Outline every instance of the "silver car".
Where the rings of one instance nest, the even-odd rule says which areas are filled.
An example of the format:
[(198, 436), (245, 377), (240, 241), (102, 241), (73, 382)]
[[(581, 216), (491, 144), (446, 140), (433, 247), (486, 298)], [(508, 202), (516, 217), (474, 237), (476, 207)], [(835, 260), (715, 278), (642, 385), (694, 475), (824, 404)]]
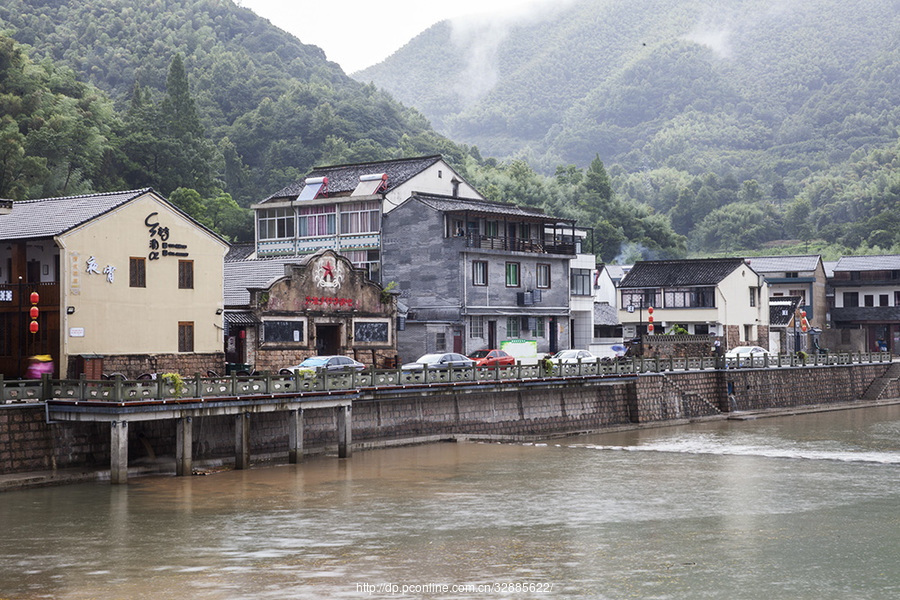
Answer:
[(401, 368), (405, 370), (423, 369), (426, 365), (429, 368), (470, 367), (474, 365), (475, 361), (461, 354), (455, 353), (434, 353), (421, 356), (415, 362), (404, 364)]

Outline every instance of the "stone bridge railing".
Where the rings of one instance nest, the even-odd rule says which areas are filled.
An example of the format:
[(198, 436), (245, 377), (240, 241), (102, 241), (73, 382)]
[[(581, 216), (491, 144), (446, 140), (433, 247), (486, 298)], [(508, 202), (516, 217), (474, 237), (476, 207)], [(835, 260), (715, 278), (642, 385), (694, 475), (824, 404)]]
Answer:
[(804, 355), (789, 354), (731, 358), (639, 358), (545, 365), (541, 364), (521, 364), (497, 367), (428, 368), (415, 370), (368, 370), (353, 372), (313, 374), (297, 371), (290, 375), (261, 374), (246, 376), (176, 378), (160, 376), (149, 380), (127, 380), (120, 377), (110, 380), (54, 380), (46, 376), (41, 380), (5, 380), (0, 375), (0, 404), (20, 402), (39, 402), (50, 399), (83, 402), (109, 402), (120, 403), (222, 398), (227, 399), (283, 395), (317, 395), (356, 389), (468, 384), (483, 382), (511, 382), (589, 377), (616, 377), (693, 370), (803, 367), (891, 362), (892, 356), (888, 353), (861, 352)]

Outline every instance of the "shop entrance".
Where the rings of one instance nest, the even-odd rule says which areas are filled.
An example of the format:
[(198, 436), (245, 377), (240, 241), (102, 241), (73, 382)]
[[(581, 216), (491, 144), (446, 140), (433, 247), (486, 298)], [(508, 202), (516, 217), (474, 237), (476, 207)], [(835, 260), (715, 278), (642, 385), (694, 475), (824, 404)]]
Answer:
[(341, 354), (340, 324), (327, 324), (325, 325), (316, 325), (316, 349), (318, 355), (332, 355)]

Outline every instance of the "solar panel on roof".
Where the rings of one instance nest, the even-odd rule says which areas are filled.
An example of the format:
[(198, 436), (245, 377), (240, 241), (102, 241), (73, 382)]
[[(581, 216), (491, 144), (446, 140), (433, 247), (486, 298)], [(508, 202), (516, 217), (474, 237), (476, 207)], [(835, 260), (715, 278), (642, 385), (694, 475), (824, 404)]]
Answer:
[(318, 197), (320, 193), (327, 193), (327, 185), (328, 181), (327, 177), (320, 177), (318, 178), (307, 178), (305, 181), (305, 186), (297, 198), (297, 201), (312, 200)]
[(387, 175), (383, 173), (380, 174), (373, 174), (361, 175), (359, 178), (359, 183), (350, 196), (369, 195), (375, 194), (386, 186)]

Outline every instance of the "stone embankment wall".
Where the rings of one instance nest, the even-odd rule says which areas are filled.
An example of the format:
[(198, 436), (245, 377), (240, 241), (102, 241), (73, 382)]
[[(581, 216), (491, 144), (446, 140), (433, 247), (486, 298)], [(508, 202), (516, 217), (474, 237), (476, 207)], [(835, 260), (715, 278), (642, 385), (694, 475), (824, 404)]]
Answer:
[[(614, 379), (550, 380), (540, 383), (468, 386), (380, 391), (354, 401), (352, 411), (352, 442), (368, 445), (459, 436), (481, 436), (505, 439), (551, 436), (706, 417), (728, 412), (856, 402), (876, 388), (880, 398), (900, 398), (900, 384), (893, 374), (886, 376), (890, 364), (845, 366), (672, 372)], [(0, 405), (0, 473), (72, 467), (109, 468), (110, 429), (107, 423), (46, 423), (43, 405)], [(173, 461), (175, 449), (175, 421), (149, 421), (129, 424), (129, 465)], [(193, 460), (234, 459), (235, 430), (234, 417), (206, 417), (193, 419)], [(288, 444), (287, 414), (279, 413), (254, 413), (250, 419), (250, 445), (253, 456), (286, 455)], [(333, 409), (304, 410), (304, 450), (318, 453), (337, 444), (337, 416)]]

